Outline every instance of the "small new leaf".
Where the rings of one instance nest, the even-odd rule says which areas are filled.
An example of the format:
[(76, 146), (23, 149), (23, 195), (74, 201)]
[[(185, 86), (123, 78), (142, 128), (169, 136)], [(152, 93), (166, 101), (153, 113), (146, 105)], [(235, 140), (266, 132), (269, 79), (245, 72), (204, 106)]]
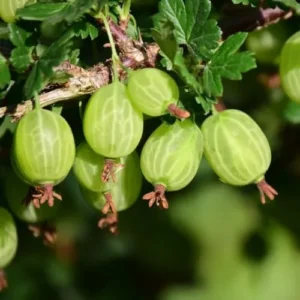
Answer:
[(240, 32), (229, 37), (219, 48), (214, 54), (211, 59), (211, 60), (205, 67), (203, 76), (205, 92), (210, 96), (214, 97), (218, 96), (222, 96), (223, 92), (223, 87), (221, 77), (226, 78), (232, 80), (242, 80), (242, 73), (246, 72), (256, 67), (256, 63), (254, 58), (251, 52), (247, 51), (236, 53), (247, 37), (247, 33)]
[(5, 57), (0, 54), (0, 90), (1, 90), (7, 86), (10, 83), (11, 79), (9, 68), (6, 60)]
[(165, 19), (171, 22), (174, 27), (174, 33), (176, 40), (179, 45), (185, 44), (193, 55), (199, 59), (208, 60), (212, 55), (212, 51), (218, 47), (218, 42), (221, 37), (221, 31), (215, 20), (208, 20), (211, 8), (211, 2), (208, 0), (187, 0), (184, 4), (184, 0), (161, 0), (159, 7), (159, 14), (156, 19)]

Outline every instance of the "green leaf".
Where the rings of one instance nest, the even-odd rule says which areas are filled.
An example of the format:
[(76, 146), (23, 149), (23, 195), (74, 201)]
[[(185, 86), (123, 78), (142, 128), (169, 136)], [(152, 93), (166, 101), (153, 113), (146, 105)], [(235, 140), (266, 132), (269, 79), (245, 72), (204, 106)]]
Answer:
[(50, 77), (49, 82), (56, 84), (61, 84), (66, 83), (69, 79), (73, 77), (71, 74), (61, 71), (57, 71), (59, 72), (55, 72), (51, 78)]
[(0, 54), (0, 89), (2, 89), (10, 83), (11, 79), (11, 77), (8, 65), (6, 60), (5, 57)]
[(223, 92), (223, 87), (221, 77), (226, 78), (232, 80), (242, 80), (242, 73), (246, 72), (256, 67), (255, 59), (252, 55), (252, 53), (248, 51), (236, 53), (247, 37), (247, 33), (240, 32), (229, 37), (219, 48), (212, 57), (210, 62), (205, 66), (203, 78), (204, 82), (204, 87), (207, 94), (214, 97), (218, 96), (222, 96)]
[(71, 50), (73, 44), (72, 39), (74, 36), (74, 31), (68, 31), (60, 38), (44, 51), (38, 62), (36, 62), (25, 84), (25, 96), (28, 98), (32, 98), (35, 92), (39, 93), (45, 86), (48, 82), (48, 80), (52, 77), (53, 73), (53, 67), (57, 66), (64, 61), (67, 60)]
[(15, 24), (10, 24), (9, 27), (10, 32), (9, 35), (10, 40), (14, 46), (17, 46), (11, 51), (10, 62), (17, 72), (23, 72), (29, 67), (32, 62), (33, 64), (32, 52), (34, 48), (30, 39), (32, 35), (32, 33), (27, 31), (24, 29), (20, 27)]
[(97, 7), (97, 11), (108, 1), (104, 0), (75, 0), (73, 1), (69, 1), (65, 6), (65, 7), (55, 14), (54, 14), (48, 18), (47, 22), (54, 24), (55, 23), (59, 23), (63, 21), (65, 21), (69, 24), (70, 24), (81, 19), (86, 13), (91, 12), (93, 8)]
[(29, 38), (32, 34), (33, 33), (29, 32), (13, 23), (14, 24), (9, 24), (9, 29), (10, 31), (9, 36), (10, 40), (14, 46), (19, 47), (27, 47)]
[[(300, 9), (300, 4), (296, 1), (298, 0), (267, 0), (266, 2), (266, 6), (269, 7), (273, 8), (277, 6), (284, 8), (291, 8), (297, 11), (299, 11)], [(255, 6), (255, 7), (259, 5), (261, 2), (258, 0), (233, 0), (231, 1), (235, 4), (239, 4)]]
[(68, 4), (66, 3), (34, 3), (36, 4), (29, 5), (22, 8), (17, 11), (17, 17), (27, 20), (31, 20), (40, 21), (46, 20), (50, 17), (55, 15), (61, 12)]
[(11, 80), (9, 83), (9, 85), (7, 85), (5, 89), (0, 92), (0, 99), (2, 99), (6, 97), (6, 96), (13, 86), (15, 82)]
[(0, 41), (1, 39), (5, 39), (5, 40), (9, 38), (9, 29), (6, 23), (0, 23)]
[(287, 7), (290, 8), (295, 9), (293, 10), (299, 11), (300, 9), (300, 4), (295, 0), (273, 0), (274, 3), (278, 4), (282, 4)]
[(21, 73), (25, 71), (26, 71), (30, 64), (34, 62), (34, 61), (32, 57), (32, 52), (34, 48), (34, 47), (27, 48), (23, 47), (18, 47), (13, 50), (11, 54), (10, 60), (16, 71)]
[(211, 8), (211, 2), (208, 0), (187, 0), (184, 4), (183, 0), (161, 0), (159, 7), (159, 14), (156, 19), (165, 19), (171, 22), (174, 26), (174, 33), (176, 40), (179, 45), (185, 44), (193, 55), (200, 59), (207, 60), (211, 57), (213, 53), (212, 50), (216, 49), (221, 36), (221, 31), (215, 20), (208, 20)]
[(90, 39), (92, 40), (98, 37), (98, 30), (95, 26), (88, 22), (79, 22), (75, 24), (74, 23), (73, 27), (75, 35), (84, 39), (88, 37), (92, 38)]
[(289, 101), (285, 109), (284, 110), (284, 116), (287, 121), (294, 124), (300, 124), (300, 104), (292, 101)]
[(172, 24), (168, 23), (160, 23), (160, 32), (157, 28), (152, 30), (152, 35), (155, 41), (159, 44), (160, 48), (161, 54), (164, 57), (162, 61), (164, 65), (168, 70), (172, 70), (178, 74), (178, 75), (187, 86), (189, 90), (196, 95), (195, 99), (198, 104), (201, 104), (205, 114), (211, 110), (212, 104), (216, 102), (215, 100), (203, 95), (203, 89), (201, 84), (198, 78), (190, 71), (187, 63), (183, 55), (183, 49), (179, 47), (176, 41), (172, 30), (173, 28)]
[(191, 74), (186, 64), (183, 56), (183, 52), (182, 48), (178, 47), (178, 45), (170, 29), (169, 23), (164, 25), (166, 26), (159, 31), (157, 29), (153, 29), (152, 32), (153, 37), (160, 47), (160, 49), (167, 63), (166, 65), (168, 70), (173, 70), (180, 76), (182, 80), (198, 94), (202, 93), (202, 87), (193, 74)]

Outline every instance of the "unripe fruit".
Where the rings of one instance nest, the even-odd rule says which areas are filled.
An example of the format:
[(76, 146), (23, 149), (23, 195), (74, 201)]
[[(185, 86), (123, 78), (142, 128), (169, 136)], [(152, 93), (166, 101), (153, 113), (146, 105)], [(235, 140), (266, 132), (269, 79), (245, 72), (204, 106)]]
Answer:
[(11, 170), (6, 173), (5, 186), (4, 185), (6, 199), (11, 210), (20, 220), (30, 223), (44, 222), (44, 221), (52, 219), (56, 216), (60, 208), (60, 204), (56, 205), (52, 208), (48, 206), (42, 206), (38, 209), (32, 201), (32, 194), (34, 191), (30, 186), (25, 183)]
[(287, 37), (286, 29), (282, 23), (277, 23), (253, 32), (249, 33), (248, 37), (246, 41), (247, 48), (255, 53), (255, 56), (258, 61), (262, 63), (268, 63), (272, 64), (278, 62), (278, 58), (280, 57), (280, 53), (284, 43)]
[(6, 209), (2, 208), (0, 208), (0, 269), (4, 268), (11, 262), (14, 257), (16, 253), (18, 242), (17, 232), (15, 223), (11, 215)]
[(155, 68), (144, 68), (132, 72), (129, 77), (128, 82), (128, 89), (131, 100), (135, 107), (147, 115), (152, 116), (159, 116), (167, 114), (169, 112), (180, 118), (187, 118), (190, 114), (186, 111), (179, 109), (176, 105), (179, 99), (179, 89), (174, 79), (165, 72)]
[[(116, 220), (116, 213), (125, 210), (131, 206), (137, 199), (140, 193), (142, 185), (142, 174), (140, 168), (139, 158), (136, 152), (134, 152), (128, 156), (119, 159), (124, 166), (116, 175), (115, 184), (104, 184), (101, 192), (93, 192), (85, 187), (81, 186), (82, 193), (86, 201), (96, 209), (102, 211), (105, 215), (110, 211), (114, 216), (113, 220), (115, 224)], [(102, 228), (110, 222), (111, 217), (110, 217), (100, 220), (99, 225)], [(86, 176), (94, 177), (94, 175), (90, 173), (86, 173)]]
[(228, 109), (215, 114), (207, 118), (204, 122), (201, 127), (203, 134), (205, 143), (204, 150), (204, 154), (209, 163), (220, 179), (225, 183), (237, 186), (244, 186), (252, 183), (257, 184), (261, 194), (261, 200), (265, 204), (264, 192), (272, 201), (277, 192), (265, 182), (264, 176), (271, 163), (271, 150), (267, 139), (261, 129), (251, 117), (241, 111), (232, 109)]
[(34, 186), (38, 186), (42, 195), (41, 203), (48, 201), (51, 207), (53, 204), (53, 195), (56, 196), (52, 190), (53, 186), (59, 184), (68, 174), (73, 164), (75, 157), (75, 144), (73, 135), (71, 129), (65, 119), (53, 112), (43, 109), (36, 109), (26, 114), (19, 122), (14, 136), (13, 151), (13, 164), (17, 170), (17, 174), (20, 174), (22, 179), (29, 184)]
[(14, 22), (16, 17), (16, 13), (17, 9), (22, 8), (27, 4), (32, 4), (36, 2), (36, 0), (1, 0), (0, 3), (0, 17), (7, 23), (12, 23)]
[(144, 145), (141, 156), (141, 166), (142, 172), (148, 182), (152, 183), (155, 187), (155, 191), (144, 196), (144, 200), (149, 200), (150, 208), (155, 202), (165, 208), (168, 208), (168, 203), (164, 195), (165, 191), (176, 191), (182, 189), (190, 183), (196, 174), (202, 158), (203, 150), (203, 137), (201, 131), (195, 123), (189, 119), (182, 121), (177, 121), (172, 125), (165, 123), (161, 125), (153, 132)]
[(101, 176), (105, 163), (105, 158), (101, 155), (94, 152), (91, 148), (86, 142), (82, 142), (77, 148), (76, 153), (75, 162), (74, 160), (73, 170), (76, 177), (81, 186), (85, 187), (84, 188), (94, 192), (101, 192), (109, 188), (107, 183), (106, 183), (101, 180)]
[(126, 156), (133, 152), (137, 146), (142, 136), (143, 128), (143, 115), (131, 103), (129, 99), (127, 89), (125, 85), (119, 82), (114, 82), (101, 88), (93, 94), (88, 103), (83, 116), (83, 129), (86, 140), (90, 147), (97, 153), (105, 157), (112, 158), (117, 158)]
[(300, 58), (299, 54), (300, 50), (300, 31), (290, 37), (286, 42), (283, 48), (281, 53), (280, 64), (280, 73), (281, 81), (283, 89), (290, 99), (300, 104)]

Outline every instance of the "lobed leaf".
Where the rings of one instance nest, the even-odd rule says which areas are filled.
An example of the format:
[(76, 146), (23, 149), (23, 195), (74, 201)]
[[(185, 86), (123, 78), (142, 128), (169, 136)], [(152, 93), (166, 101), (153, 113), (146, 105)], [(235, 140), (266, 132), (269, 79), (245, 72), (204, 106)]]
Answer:
[(16, 48), (13, 49), (10, 56), (10, 62), (17, 72), (23, 72), (33, 63), (32, 52), (34, 48), (31, 39), (32, 33), (20, 27), (15, 24), (9, 24), (9, 38), (11, 42)]
[(246, 72), (256, 67), (256, 63), (252, 53), (248, 51), (236, 53), (241, 46), (244, 42), (247, 36), (247, 33), (239, 32), (229, 37), (220, 47), (213, 55), (210, 62), (205, 66), (203, 78), (204, 80), (204, 86), (206, 93), (210, 96), (221, 96), (223, 92), (223, 87), (221, 77), (233, 80), (238, 80), (242, 79), (242, 73)]
[(196, 57), (200, 59), (207, 60), (212, 56), (212, 51), (218, 47), (218, 42), (221, 37), (221, 31), (215, 20), (208, 20), (211, 9), (211, 2), (208, 0), (187, 0), (184, 4), (184, 0), (161, 0), (159, 7), (159, 15), (156, 17), (160, 19), (165, 19), (171, 22), (174, 27), (174, 33), (176, 40), (179, 45), (183, 44), (187, 46), (190, 52)]

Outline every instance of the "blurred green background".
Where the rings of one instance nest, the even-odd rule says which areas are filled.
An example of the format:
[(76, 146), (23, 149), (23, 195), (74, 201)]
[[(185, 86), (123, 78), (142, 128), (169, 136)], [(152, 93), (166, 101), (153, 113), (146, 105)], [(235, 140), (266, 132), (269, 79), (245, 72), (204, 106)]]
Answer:
[[(273, 151), (273, 162), (266, 176), (267, 181), (279, 191), (279, 197), (264, 206), (260, 204), (258, 191), (255, 186), (237, 188), (221, 183), (204, 160), (195, 179), (188, 187), (181, 191), (168, 194), (170, 208), (166, 211), (154, 207), (149, 209), (146, 201), (139, 200), (128, 210), (120, 213), (119, 236), (114, 236), (97, 228), (97, 224), (100, 214), (89, 206), (83, 200), (77, 183), (71, 173), (59, 187), (63, 197), (63, 209), (56, 220), (59, 237), (57, 247), (52, 249), (44, 246), (41, 239), (34, 238), (24, 222), (16, 220), (18, 226), (19, 246), (16, 257), (6, 270), (10, 287), (0, 295), (0, 300), (37, 300), (41, 299), (74, 300), (113, 299), (208, 300), (300, 300), (300, 217), (300, 106), (287, 99), (280, 87), (278, 75), (278, 63), (282, 44), (294, 32), (300, 29), (299, 16), (250, 35), (245, 47), (255, 52), (259, 68), (246, 74), (241, 82), (224, 81), (224, 102), (227, 107), (240, 109), (248, 113), (256, 120), (268, 137)], [(146, 120), (144, 139), (159, 125), (161, 119)], [(0, 202), (1, 206), (7, 207), (2, 188)], [(146, 182), (142, 192), (148, 192), (151, 188)], [(145, 9), (136, 6), (137, 13), (143, 16), (139, 9)]]

